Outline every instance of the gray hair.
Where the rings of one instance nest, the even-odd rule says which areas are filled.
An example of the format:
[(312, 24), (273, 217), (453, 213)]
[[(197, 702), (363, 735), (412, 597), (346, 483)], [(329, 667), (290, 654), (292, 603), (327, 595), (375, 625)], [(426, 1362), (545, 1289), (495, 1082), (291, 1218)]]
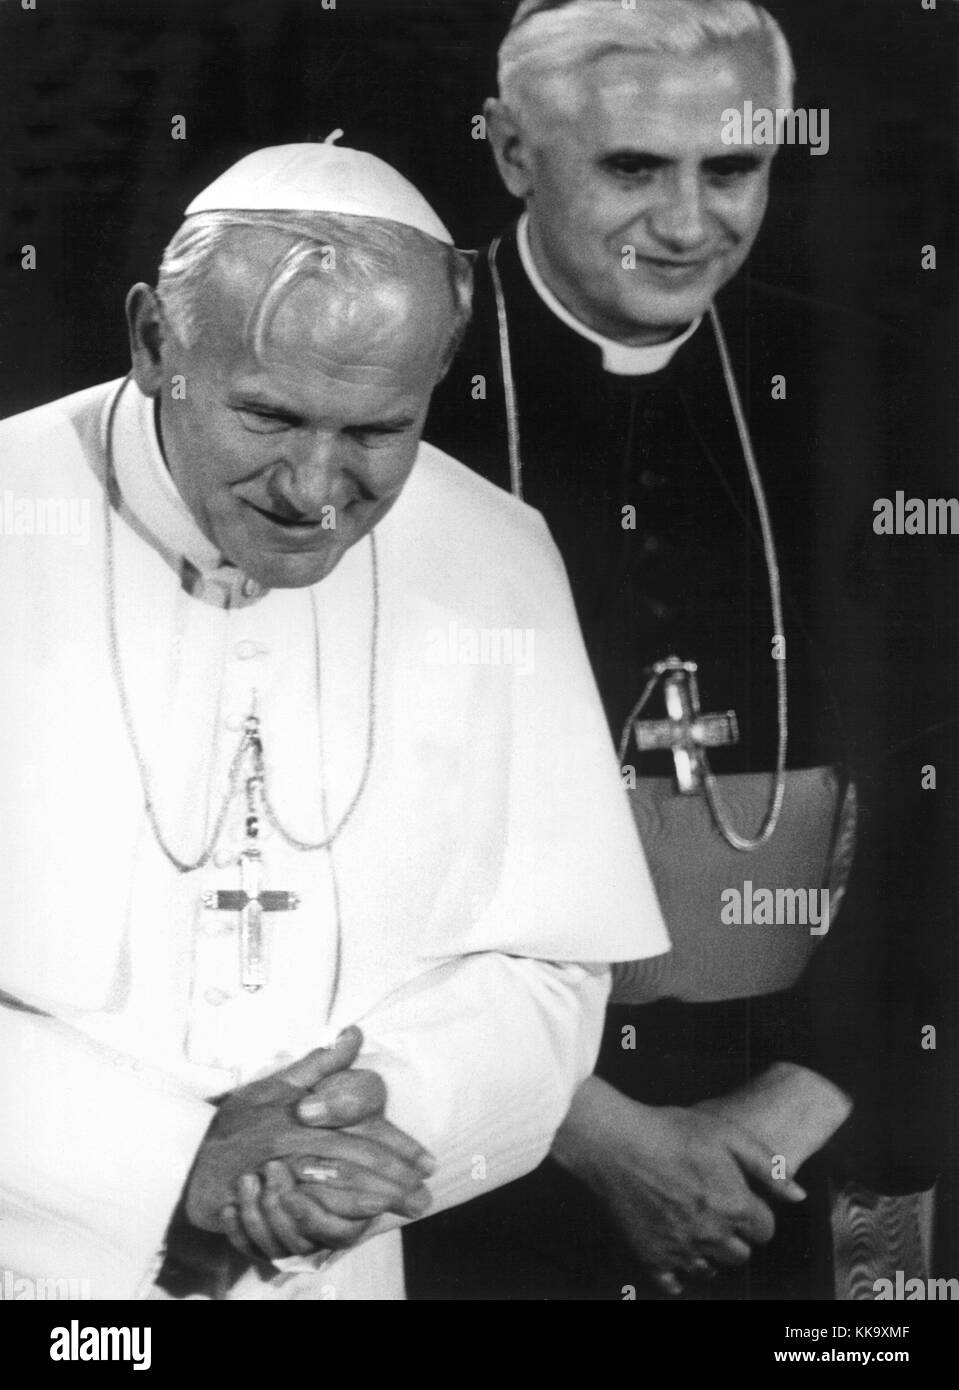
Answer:
[(788, 43), (778, 24), (765, 9), (746, 0), (522, 0), (499, 51), (498, 76), (501, 97), (519, 119), (527, 123), (545, 84), (551, 80), (568, 103), (569, 77), (586, 64), (613, 52), (692, 55), (712, 46), (729, 44), (755, 35), (767, 44), (775, 67), (779, 105), (788, 106), (796, 76)]
[(283, 295), (296, 280), (335, 269), (358, 286), (387, 278), (402, 278), (402, 267), (417, 258), (441, 264), (448, 278), (453, 324), (440, 366), (445, 374), (470, 320), (473, 276), (472, 256), (402, 223), (372, 217), (330, 213), (263, 212), (223, 210), (194, 214), (185, 220), (163, 252), (157, 283), (157, 293), (171, 328), (185, 347), (193, 347), (209, 324), (203, 288), (213, 261), (239, 228), (265, 228), (285, 234), (292, 242), (277, 258), (250, 317), (249, 330), (255, 352), (262, 352), (266, 331)]

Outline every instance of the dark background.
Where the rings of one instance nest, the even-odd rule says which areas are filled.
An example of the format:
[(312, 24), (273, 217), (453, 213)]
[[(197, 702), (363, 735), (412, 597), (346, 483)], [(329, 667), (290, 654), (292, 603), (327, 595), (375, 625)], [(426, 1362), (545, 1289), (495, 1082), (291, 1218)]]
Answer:
[[(499, 186), (487, 144), (471, 137), (472, 119), (494, 88), (495, 54), (515, 0), (339, 0), (331, 11), (318, 0), (36, 0), (37, 9), (24, 11), (19, 0), (0, 0), (0, 84), (3, 118), (2, 273), (4, 317), (0, 335), (0, 414), (7, 414), (123, 372), (127, 364), (121, 316), (123, 293), (135, 279), (153, 279), (160, 254), (191, 196), (233, 160), (257, 146), (324, 137), (338, 125), (347, 131), (343, 143), (369, 149), (398, 166), (426, 193), (462, 245), (480, 244), (511, 217), (515, 207)], [(910, 318), (921, 321), (934, 394), (954, 390), (955, 366), (953, 167), (956, 112), (956, 0), (925, 12), (919, 0), (781, 0), (770, 5), (792, 41), (799, 77), (796, 105), (830, 108), (830, 153), (813, 158), (805, 148), (785, 149), (777, 162), (771, 209), (751, 264), (761, 278), (887, 317), (896, 329)], [(919, 248), (935, 243), (940, 269), (922, 272)], [(23, 271), (20, 247), (37, 247), (37, 270)], [(172, 116), (186, 117), (186, 140), (171, 139)]]

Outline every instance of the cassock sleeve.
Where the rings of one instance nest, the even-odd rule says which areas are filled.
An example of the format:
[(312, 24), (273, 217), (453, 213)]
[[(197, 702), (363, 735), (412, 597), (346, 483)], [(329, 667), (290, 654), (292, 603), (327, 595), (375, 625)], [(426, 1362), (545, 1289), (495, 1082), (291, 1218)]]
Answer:
[(607, 968), (553, 963), (489, 953), (442, 965), (392, 996), (360, 1023), (366, 1035), (367, 1064), (379, 1071), (388, 1085), (388, 1117), (431, 1149), (441, 1165), (431, 1183), (435, 1211), (460, 1203), (523, 1175), (544, 1159), (578, 1085), (589, 1075), (597, 1057), (609, 984)]
[(213, 1113), (213, 1107), (176, 1090), (150, 1069), (92, 1042), (64, 1024), (37, 1013), (0, 1005), (0, 1239), (0, 1263), (21, 1278), (82, 1280), (93, 1299), (132, 1299), (145, 1296), (155, 1276), (167, 1227)]
[[(427, 1216), (478, 1197), (533, 1170), (545, 1157), (578, 1085), (590, 1074), (597, 1055), (610, 977), (606, 967), (552, 963), (487, 953), (444, 964), (403, 988), (358, 1021), (365, 1035), (362, 1063), (381, 1073), (388, 1090), (387, 1117), (427, 1146), (439, 1162), (428, 1185), (434, 1200)], [(388, 1216), (370, 1228), (373, 1235), (402, 1223)], [(335, 1285), (336, 1256), (326, 1262)]]

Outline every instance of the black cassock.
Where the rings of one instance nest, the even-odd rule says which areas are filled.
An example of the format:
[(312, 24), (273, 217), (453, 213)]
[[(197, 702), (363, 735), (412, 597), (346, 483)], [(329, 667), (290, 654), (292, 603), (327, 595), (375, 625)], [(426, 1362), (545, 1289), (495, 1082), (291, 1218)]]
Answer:
[[(944, 762), (943, 682), (929, 653), (951, 639), (936, 630), (934, 540), (875, 536), (873, 502), (917, 480), (922, 403), (901, 369), (911, 354), (850, 314), (757, 284), (743, 271), (717, 302), (769, 503), (782, 577), (789, 688), (789, 768), (842, 764), (857, 783), (862, 810), (857, 855), (844, 906), (799, 987), (785, 994), (714, 1004), (661, 1003), (610, 1010), (598, 1072), (629, 1095), (652, 1104), (686, 1104), (736, 1087), (777, 1059), (807, 1064), (852, 1092), (857, 1115), (799, 1177), (822, 1195), (827, 1158), (839, 1179), (852, 1174), (880, 1191), (919, 1191), (933, 1180), (939, 1145), (940, 1055), (919, 1046), (923, 1024), (947, 1025), (940, 996), (938, 946), (946, 932), (943, 828), (921, 786), (921, 766)], [(776, 691), (768, 578), (755, 505), (708, 317), (665, 369), (642, 377), (605, 372), (599, 347), (565, 326), (538, 297), (521, 266), (513, 230), (499, 249), (517, 397), (524, 500), (542, 512), (563, 556), (614, 740), (644, 685), (648, 665), (672, 653), (698, 663), (702, 709), (737, 712), (740, 742), (710, 752), (714, 771), (770, 771), (776, 752)], [(528, 1178), (406, 1231), (408, 1285), (412, 1298), (620, 1298), (623, 1284), (642, 1284), (637, 1264), (592, 1196), (549, 1160)], [(450, 375), (438, 390), (424, 437), (507, 489), (510, 478), (498, 332), (488, 260), (478, 262), (474, 322)], [(741, 1271), (715, 1282), (707, 1296), (727, 1298), (831, 1297), (825, 1200), (777, 1210), (778, 1236)], [(669, 753), (635, 754), (627, 756), (641, 775), (669, 775)], [(637, 1027), (637, 1049), (623, 1051), (621, 1028)]]

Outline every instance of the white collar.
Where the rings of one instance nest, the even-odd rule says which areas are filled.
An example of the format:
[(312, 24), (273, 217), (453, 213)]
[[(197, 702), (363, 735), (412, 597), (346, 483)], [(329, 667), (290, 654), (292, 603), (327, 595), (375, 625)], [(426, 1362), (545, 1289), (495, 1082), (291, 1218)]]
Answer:
[(609, 373), (619, 375), (647, 375), (662, 370), (671, 360), (680, 347), (692, 337), (702, 320), (701, 315), (680, 335), (662, 343), (643, 346), (628, 346), (604, 336), (580, 322), (558, 299), (544, 281), (534, 261), (530, 243), (528, 214), (524, 212), (519, 221), (517, 232), (517, 244), (522, 265), (534, 289), (550, 311), (577, 334), (599, 346), (603, 354), (603, 367)]
[(124, 387), (114, 414), (112, 449), (115, 474), (124, 501), (136, 519), (176, 564), (185, 558), (203, 577), (249, 598), (259, 596), (264, 591), (226, 561), (219, 550), (202, 532), (175, 484), (164, 459), (157, 432), (153, 400), (143, 394), (131, 378)]

